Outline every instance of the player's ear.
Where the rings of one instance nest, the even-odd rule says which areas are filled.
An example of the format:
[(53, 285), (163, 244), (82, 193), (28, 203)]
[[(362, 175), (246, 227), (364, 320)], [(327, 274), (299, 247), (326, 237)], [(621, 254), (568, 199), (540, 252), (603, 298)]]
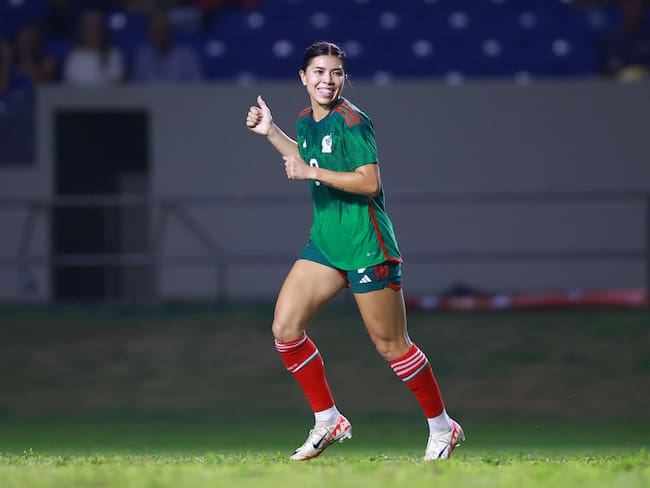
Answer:
[(299, 76), (304, 87), (305, 85), (306, 87), (306, 75), (304, 71), (304, 70), (301, 69), (299, 72)]

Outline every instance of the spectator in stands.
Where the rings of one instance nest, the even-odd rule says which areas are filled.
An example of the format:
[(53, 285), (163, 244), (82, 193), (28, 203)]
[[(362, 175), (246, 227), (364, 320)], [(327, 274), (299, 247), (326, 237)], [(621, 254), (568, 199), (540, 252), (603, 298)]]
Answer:
[(68, 55), (65, 61), (64, 72), (64, 80), (70, 83), (88, 85), (101, 85), (122, 82), (125, 74), (124, 59), (120, 50), (112, 46), (105, 23), (104, 14), (98, 10), (87, 10), (80, 18), (78, 43)]
[(150, 17), (149, 28), (149, 41), (138, 48), (135, 55), (133, 70), (133, 80), (137, 82), (188, 82), (199, 81), (203, 79), (203, 74), (201, 64), (197, 54), (191, 47), (174, 43), (172, 24), (166, 14), (156, 13)]
[(601, 47), (601, 70), (602, 74), (624, 80), (632, 80), (649, 77), (650, 71), (650, 27), (646, 19), (647, 7), (645, 0), (619, 0), (619, 5), (622, 15), (622, 20), (620, 25), (603, 39)]
[(0, 39), (0, 165), (30, 163), (34, 161), (35, 148), (34, 89), (34, 85), (41, 82), (48, 81), (49, 76), (56, 71), (56, 65), (52, 65), (48, 60), (41, 55), (38, 29), (34, 30), (33, 26), (29, 26), (22, 29), (18, 34), (14, 45), (8, 40)]
[(0, 41), (0, 95), (4, 95), (4, 104), (27, 107), (31, 105), (33, 98), (33, 89), (35, 85), (56, 80), (58, 72), (58, 63), (55, 57), (44, 55), (42, 37), (40, 29), (37, 25), (30, 24), (25, 26), (19, 31), (13, 44), (6, 40)]
[(55, 81), (58, 74), (58, 60), (53, 56), (43, 54), (43, 42), (41, 30), (37, 25), (27, 25), (21, 29), (16, 38), (15, 45), (14, 70), (16, 75), (24, 78), (30, 82), (32, 86), (38, 84), (48, 82)]

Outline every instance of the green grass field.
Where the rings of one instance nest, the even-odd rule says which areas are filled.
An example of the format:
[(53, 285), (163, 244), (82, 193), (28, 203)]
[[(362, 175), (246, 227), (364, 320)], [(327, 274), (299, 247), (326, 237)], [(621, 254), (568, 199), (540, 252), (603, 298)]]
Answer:
[(494, 487), (650, 487), (650, 313), (646, 311), (539, 311), (504, 313), (410, 313), (410, 334), (427, 351), (439, 380), (451, 415), (462, 423), (468, 439), (449, 462), (425, 463), (421, 460), (426, 441), (426, 425), (414, 400), (374, 351), (354, 309), (333, 307), (316, 319), (310, 332), (325, 358), (328, 375), (339, 406), (352, 422), (354, 439), (331, 447), (318, 459), (305, 463), (289, 463), (288, 456), (304, 439), (313, 419), (297, 387), (286, 373), (273, 346), (269, 330), (271, 306), (226, 308), (170, 309), (151, 311), (100, 309), (6, 309), (0, 313), (0, 488), (27, 487), (277, 487)]
[(505, 423), (493, 424), (465, 422), (468, 439), (447, 462), (424, 463), (421, 459), (425, 434), (421, 423), (402, 419), (362, 417), (353, 420), (354, 436), (352, 440), (332, 446), (318, 459), (302, 463), (288, 462), (288, 454), (305, 436), (300, 419), (246, 422), (238, 418), (228, 422), (173, 420), (57, 422), (48, 421), (4, 423), (0, 425), (0, 487), (63, 487), (82, 486), (105, 487), (176, 487), (183, 486), (284, 487), (288, 488), (314, 486), (367, 487), (495, 486), (508, 487), (535, 486), (650, 487), (649, 425), (645, 424), (614, 425)]

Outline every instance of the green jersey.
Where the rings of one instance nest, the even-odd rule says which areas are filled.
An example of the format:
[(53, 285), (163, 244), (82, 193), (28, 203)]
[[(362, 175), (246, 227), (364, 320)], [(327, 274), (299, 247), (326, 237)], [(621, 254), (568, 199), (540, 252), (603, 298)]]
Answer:
[[(386, 214), (383, 187), (376, 198), (345, 192), (315, 181), (310, 181), (313, 203), (313, 221), (310, 238), (333, 265), (343, 271), (370, 267), (386, 261), (402, 262), (391, 221)], [(314, 121), (310, 107), (299, 114), (297, 122), (297, 142), (300, 155), (309, 165), (341, 172), (351, 172), (362, 165), (379, 163), (373, 126), (369, 117), (346, 99), (341, 98), (326, 117), (318, 122)]]

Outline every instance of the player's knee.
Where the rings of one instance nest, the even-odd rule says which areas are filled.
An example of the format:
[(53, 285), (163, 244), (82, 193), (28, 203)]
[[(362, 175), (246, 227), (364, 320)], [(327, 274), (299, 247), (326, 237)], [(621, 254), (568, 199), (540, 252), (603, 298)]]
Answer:
[(277, 313), (273, 321), (272, 328), (272, 332), (275, 339), (282, 342), (290, 341), (299, 337), (304, 332), (304, 327), (299, 322), (280, 316)]
[(400, 357), (405, 354), (408, 350), (408, 346), (402, 341), (389, 340), (379, 339), (375, 339), (374, 344), (378, 352), (383, 359), (387, 361), (392, 361)]

